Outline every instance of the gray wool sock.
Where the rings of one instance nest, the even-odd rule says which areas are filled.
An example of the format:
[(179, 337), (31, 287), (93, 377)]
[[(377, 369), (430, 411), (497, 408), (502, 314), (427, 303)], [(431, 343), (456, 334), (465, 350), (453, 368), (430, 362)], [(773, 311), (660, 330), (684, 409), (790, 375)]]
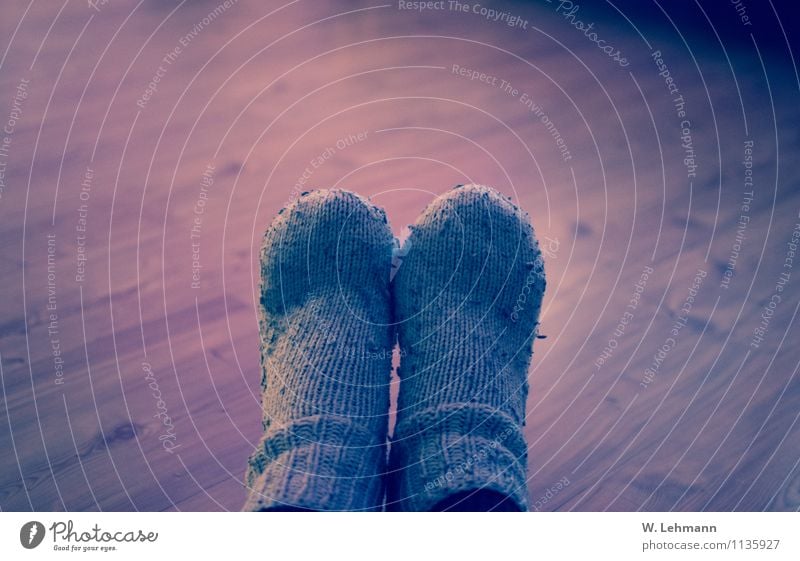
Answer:
[(384, 212), (354, 194), (344, 191), (314, 191), (304, 195), (278, 215), (266, 233), (261, 254), (262, 279), (260, 328), (262, 372), (264, 437), (250, 459), (245, 481), (250, 492), (243, 510), (309, 509), (314, 510), (374, 510), (382, 508), (393, 333), (391, 327), (389, 280), (393, 239)]
[(512, 500), (520, 510), (527, 510), (526, 469), (527, 447), (522, 434), (527, 393), (527, 377), (545, 282), (542, 258), (527, 215), (492, 188), (470, 185), (456, 188), (433, 202), (419, 218), (406, 243), (409, 249), (394, 278), (394, 302), (399, 341), (402, 352), (397, 423), (391, 445), (386, 507), (391, 510), (429, 511), (453, 495), (476, 490), (493, 491)]

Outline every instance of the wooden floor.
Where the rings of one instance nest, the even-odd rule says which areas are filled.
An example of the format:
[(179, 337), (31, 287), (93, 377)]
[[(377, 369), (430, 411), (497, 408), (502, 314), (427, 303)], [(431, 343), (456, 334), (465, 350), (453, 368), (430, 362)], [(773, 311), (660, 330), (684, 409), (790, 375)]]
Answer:
[[(261, 230), (300, 191), (323, 186), (348, 187), (384, 206), (398, 236), (430, 199), (461, 182), (494, 184), (530, 212), (546, 254), (548, 289), (530, 380), (527, 426), (531, 505), (540, 510), (794, 510), (800, 509), (799, 259), (786, 259), (800, 216), (799, 81), (774, 15), (759, 13), (770, 38), (751, 37), (733, 9), (723, 11), (718, 36), (699, 23), (674, 29), (662, 15), (579, 12), (629, 60), (623, 68), (547, 4), (497, 3), (492, 7), (528, 22), (513, 27), (472, 12), (407, 12), (393, 4), (240, 2), (218, 9), (218, 1), (109, 3), (93, 8), (79, 1), (4, 4), (0, 25), (0, 114), (8, 143), (0, 137), (0, 502), (1, 510), (237, 510), (244, 500), (244, 462), (260, 437), (259, 376), (256, 313), (257, 253)], [(753, 201), (746, 201), (745, 147), (752, 142)], [(797, 20), (783, 20), (789, 36), (797, 37)], [(675, 96), (683, 95), (685, 117), (678, 116)], [(679, 92), (668, 93), (665, 67)]]

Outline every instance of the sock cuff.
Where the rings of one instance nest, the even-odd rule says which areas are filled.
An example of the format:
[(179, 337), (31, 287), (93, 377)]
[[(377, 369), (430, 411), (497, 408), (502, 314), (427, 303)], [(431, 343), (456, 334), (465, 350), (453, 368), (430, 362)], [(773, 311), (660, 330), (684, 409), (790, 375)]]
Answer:
[(330, 416), (313, 416), (299, 419), (287, 425), (270, 428), (250, 458), (246, 478), (249, 495), (243, 510), (268, 510), (289, 507), (317, 510), (380, 510), (383, 502), (383, 486), (382, 477), (385, 470), (385, 442), (378, 436), (369, 433), (346, 418)]
[(399, 423), (392, 440), (387, 491), (387, 510), (430, 511), (438, 502), (457, 492), (483, 489), (496, 491), (512, 499), (521, 511), (527, 510), (526, 467), (527, 447), (519, 425), (504, 413), (482, 404), (467, 403), (445, 405), (426, 409)]

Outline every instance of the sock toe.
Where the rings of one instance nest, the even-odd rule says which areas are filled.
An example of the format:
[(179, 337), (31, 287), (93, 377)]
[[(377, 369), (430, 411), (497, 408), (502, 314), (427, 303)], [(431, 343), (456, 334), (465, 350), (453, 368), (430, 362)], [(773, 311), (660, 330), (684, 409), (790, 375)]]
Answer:
[(384, 211), (355, 193), (342, 190), (317, 190), (303, 195), (282, 211), (270, 226), (264, 236), (261, 253), (261, 282), (262, 304), (267, 311), (274, 314), (284, 313), (294, 306), (301, 305), (310, 297), (317, 294), (335, 292), (339, 298), (369, 315), (375, 310), (375, 297), (385, 300), (388, 296), (388, 275), (385, 264), (390, 257), (394, 240)]
[[(496, 190), (485, 186), (467, 185), (453, 189), (429, 205), (412, 229), (405, 261), (395, 277), (396, 292), (405, 295), (395, 303), (400, 323), (428, 310), (447, 317), (449, 311), (466, 304), (482, 304), (494, 314), (516, 319), (523, 310), (515, 310), (521, 288), (525, 286), (528, 276), (535, 277), (535, 292), (544, 292), (543, 260), (528, 215)], [(528, 306), (526, 316), (536, 316), (538, 311)]]

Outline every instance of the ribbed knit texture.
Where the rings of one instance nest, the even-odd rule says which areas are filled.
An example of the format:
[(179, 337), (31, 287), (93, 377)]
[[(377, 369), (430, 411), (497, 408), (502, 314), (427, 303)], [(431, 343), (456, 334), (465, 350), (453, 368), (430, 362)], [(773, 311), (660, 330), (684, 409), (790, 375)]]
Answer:
[(541, 254), (527, 215), (496, 191), (481, 185), (460, 186), (433, 202), (419, 218), (406, 243), (408, 250), (394, 279), (394, 304), (402, 355), (397, 423), (391, 445), (386, 507), (391, 510), (430, 510), (439, 502), (457, 492), (483, 489), (495, 491), (511, 498), (521, 511), (527, 509), (526, 471), (527, 447), (522, 433), (528, 384), (527, 377), (545, 283)]
[(265, 234), (261, 257), (262, 276), (260, 320), (264, 437), (251, 457), (245, 480), (250, 491), (244, 510), (265, 510), (291, 507), (316, 510), (374, 510), (382, 508), (392, 344), (389, 280), (393, 239), (384, 212), (352, 193), (344, 191), (314, 191), (299, 198), (276, 218)]

